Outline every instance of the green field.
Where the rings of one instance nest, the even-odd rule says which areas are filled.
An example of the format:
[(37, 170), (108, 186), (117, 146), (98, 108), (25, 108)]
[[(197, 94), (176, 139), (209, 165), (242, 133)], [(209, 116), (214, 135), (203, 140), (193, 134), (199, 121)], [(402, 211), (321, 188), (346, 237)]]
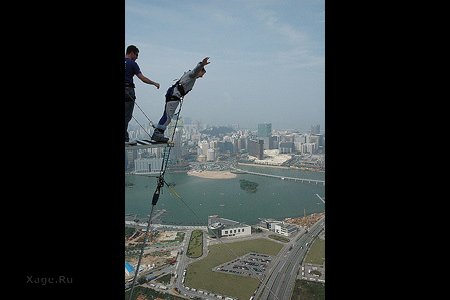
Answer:
[(200, 230), (194, 230), (191, 235), (186, 255), (191, 258), (197, 258), (202, 256), (203, 254), (203, 232)]
[(286, 243), (290, 241), (291, 240), (287, 238), (279, 235), (272, 234), (268, 236), (270, 238), (281, 242)]
[(308, 263), (320, 265), (324, 265), (325, 263), (325, 239), (323, 239), (319, 237), (317, 237), (314, 241), (309, 250), (305, 258), (304, 263)]
[[(296, 280), (295, 286), (291, 300), (325, 300), (325, 284), (317, 282), (311, 282), (304, 280)], [(304, 263), (308, 263), (312, 264), (323, 265), (325, 264), (325, 236), (322, 232), (314, 241), (311, 246), (305, 258)]]
[(259, 285), (259, 280), (255, 278), (247, 277), (216, 272), (212, 271), (212, 269), (223, 263), (233, 260), (250, 252), (255, 252), (275, 256), (281, 249), (284, 245), (265, 239), (257, 239), (231, 243), (223, 243), (215, 245), (209, 247), (209, 252), (207, 257), (189, 265), (186, 274), (185, 286), (211, 292), (218, 294), (236, 297), (240, 299), (249, 299)]
[(325, 288), (324, 284), (315, 282), (311, 282), (304, 280), (297, 280), (295, 284), (294, 290), (292, 295), (291, 300), (325, 300)]

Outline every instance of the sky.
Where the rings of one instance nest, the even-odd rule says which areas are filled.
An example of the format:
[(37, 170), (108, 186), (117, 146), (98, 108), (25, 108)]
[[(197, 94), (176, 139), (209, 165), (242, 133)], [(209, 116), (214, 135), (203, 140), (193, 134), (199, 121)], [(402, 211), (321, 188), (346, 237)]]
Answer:
[(319, 124), (321, 130), (325, 130), (325, 5), (324, 0), (192, 0), (188, 1), (174, 0), (125, 0), (125, 38), (124, 53), (127, 46), (131, 44), (136, 45), (140, 52), (136, 61), (144, 75), (160, 84), (160, 89), (144, 83), (135, 77), (137, 104), (143, 111), (136, 107), (133, 116), (140, 122), (148, 122), (146, 116), (156, 124), (163, 113), (166, 90), (185, 72), (192, 69), (205, 57), (210, 57), (204, 77), (197, 79), (193, 89), (185, 96), (181, 113), (182, 117), (217, 126), (236, 125), (244, 129), (256, 129), (259, 123), (271, 123), (274, 130), (292, 129), (307, 131), (313, 125)]

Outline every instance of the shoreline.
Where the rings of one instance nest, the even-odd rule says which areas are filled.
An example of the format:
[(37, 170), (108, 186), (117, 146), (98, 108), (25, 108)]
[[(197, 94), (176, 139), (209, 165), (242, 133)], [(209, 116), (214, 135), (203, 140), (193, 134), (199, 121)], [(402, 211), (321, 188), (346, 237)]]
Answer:
[(210, 179), (230, 179), (235, 178), (238, 176), (236, 174), (232, 173), (229, 171), (189, 171), (188, 170), (187, 175)]

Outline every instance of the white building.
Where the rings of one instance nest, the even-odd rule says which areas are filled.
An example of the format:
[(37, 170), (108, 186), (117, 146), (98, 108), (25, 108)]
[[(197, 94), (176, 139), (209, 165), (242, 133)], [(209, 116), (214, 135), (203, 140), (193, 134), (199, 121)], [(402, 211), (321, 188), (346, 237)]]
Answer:
[(208, 149), (207, 152), (207, 161), (214, 161), (216, 160), (215, 155), (215, 149)]
[(200, 142), (199, 143), (198, 145), (201, 150), (201, 154), (205, 155), (206, 157), (207, 153), (208, 148), (209, 150), (209, 145), (208, 141), (204, 140)]
[(216, 238), (226, 237), (243, 236), (247, 236), (251, 235), (251, 226), (235, 221), (227, 219), (221, 218), (217, 215), (213, 215), (208, 217), (208, 233), (211, 237)]
[(300, 229), (295, 225), (272, 219), (265, 219), (261, 221), (261, 227), (265, 228), (276, 233), (286, 236), (289, 236), (295, 233)]
[(290, 236), (298, 231), (298, 227), (292, 224), (282, 223), (278, 224), (274, 224), (274, 232), (285, 236)]

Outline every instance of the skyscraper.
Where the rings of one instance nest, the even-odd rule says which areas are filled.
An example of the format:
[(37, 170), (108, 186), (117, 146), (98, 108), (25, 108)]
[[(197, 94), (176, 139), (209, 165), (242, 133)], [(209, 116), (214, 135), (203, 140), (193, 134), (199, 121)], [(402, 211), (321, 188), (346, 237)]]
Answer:
[(263, 141), (261, 140), (256, 140), (258, 141), (253, 140), (249, 140), (248, 143), (248, 151), (249, 155), (253, 156), (260, 160), (261, 160), (264, 158), (263, 149)]
[(258, 124), (258, 137), (270, 137), (272, 133), (272, 124), (270, 123), (264, 123), (262, 124)]
[(258, 131), (257, 135), (259, 140), (263, 140), (264, 141), (263, 148), (266, 149), (272, 149), (271, 141), (272, 129), (272, 124), (270, 123), (265, 123), (261, 124), (258, 124)]

